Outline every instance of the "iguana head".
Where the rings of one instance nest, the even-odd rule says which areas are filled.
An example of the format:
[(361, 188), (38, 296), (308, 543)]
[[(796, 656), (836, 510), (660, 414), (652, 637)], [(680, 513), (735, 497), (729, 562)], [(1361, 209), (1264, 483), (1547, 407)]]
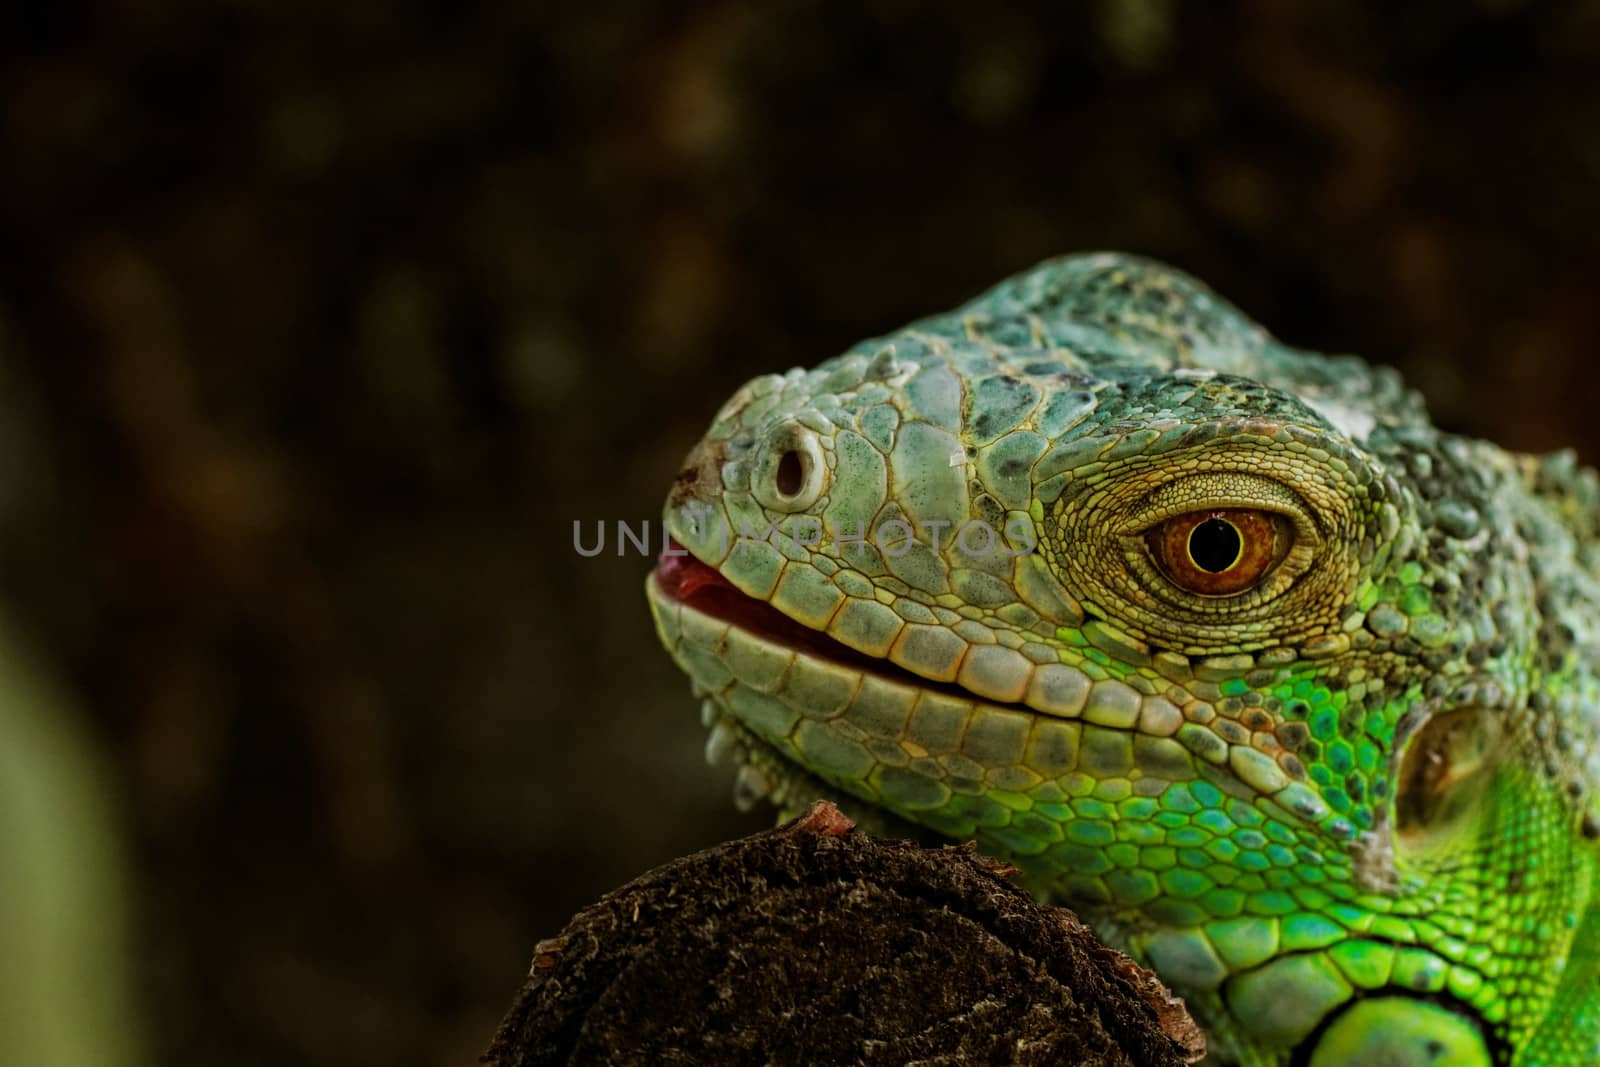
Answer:
[(1051, 261), (958, 309), (820, 364), (751, 381), (724, 406), (676, 480), (664, 516), (674, 542), (648, 586), (661, 638), (705, 698), (711, 724), (754, 768), (759, 791), (819, 780), (909, 822), (998, 851), (1151, 965), (1197, 1009), (1223, 1053), (1251, 1062), (1489, 1064), (1572, 1034), (1549, 1023), (1583, 948), (1594, 856), (1585, 835), (1594, 685), (1595, 580), (1575, 536), (1600, 494), (1565, 458), (1541, 463), (1437, 432), (1393, 373), (1284, 347), (1192, 279), (1143, 260), (1098, 255)]

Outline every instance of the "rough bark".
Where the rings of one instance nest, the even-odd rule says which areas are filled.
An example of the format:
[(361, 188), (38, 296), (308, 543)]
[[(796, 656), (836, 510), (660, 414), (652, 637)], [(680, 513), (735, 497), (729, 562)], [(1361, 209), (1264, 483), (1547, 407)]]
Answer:
[(1156, 1067), (1196, 1062), (1203, 1054), (1204, 1038), (1179, 1001), (1125, 955), (1103, 945), (1067, 910), (1038, 903), (1004, 877), (1012, 871), (963, 847), (927, 848), (850, 832), (854, 825), (831, 804), (819, 801), (798, 821), (670, 863), (609, 894), (577, 915), (558, 937), (539, 943), (528, 979), (483, 1060), (498, 1067), (529, 1067), (536, 1064), (1099, 1064)]

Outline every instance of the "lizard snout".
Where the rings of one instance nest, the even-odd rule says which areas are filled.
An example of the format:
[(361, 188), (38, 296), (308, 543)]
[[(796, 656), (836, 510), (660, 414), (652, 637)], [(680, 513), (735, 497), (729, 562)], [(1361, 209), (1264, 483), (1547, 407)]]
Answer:
[(707, 502), (715, 498), (720, 490), (720, 471), (725, 455), (725, 441), (707, 438), (698, 443), (688, 454), (669, 491), (667, 506), (671, 509), (678, 509), (696, 501)]

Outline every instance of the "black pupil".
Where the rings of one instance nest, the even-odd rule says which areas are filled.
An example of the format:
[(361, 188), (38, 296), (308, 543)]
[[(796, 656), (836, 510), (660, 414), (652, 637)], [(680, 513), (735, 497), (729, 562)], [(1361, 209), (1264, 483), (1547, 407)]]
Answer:
[(1231, 567), (1239, 558), (1241, 547), (1241, 539), (1238, 531), (1232, 524), (1220, 519), (1212, 518), (1196, 526), (1190, 534), (1189, 549), (1192, 560), (1199, 568), (1212, 573), (1219, 573)]
[(784, 453), (780, 458), (776, 472), (776, 487), (779, 493), (786, 497), (792, 497), (798, 494), (802, 488), (804, 477), (803, 461), (798, 453), (791, 450)]

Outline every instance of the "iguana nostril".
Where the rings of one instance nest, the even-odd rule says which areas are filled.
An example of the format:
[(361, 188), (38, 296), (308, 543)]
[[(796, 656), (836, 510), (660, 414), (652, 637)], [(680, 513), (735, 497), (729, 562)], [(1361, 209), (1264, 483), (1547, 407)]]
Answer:
[(828, 466), (817, 434), (798, 422), (785, 422), (770, 431), (766, 437), (751, 483), (751, 492), (761, 504), (776, 511), (793, 514), (804, 511), (819, 499), (828, 479)]
[(793, 497), (799, 494), (804, 484), (805, 466), (804, 461), (799, 453), (789, 449), (781, 455), (775, 473), (775, 486), (779, 494), (785, 497)]

